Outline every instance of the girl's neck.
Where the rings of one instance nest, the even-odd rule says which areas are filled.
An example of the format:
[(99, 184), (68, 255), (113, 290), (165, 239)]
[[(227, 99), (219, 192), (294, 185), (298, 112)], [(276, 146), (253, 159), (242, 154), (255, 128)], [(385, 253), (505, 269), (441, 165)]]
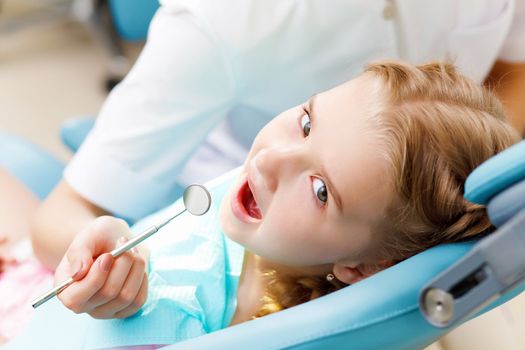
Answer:
[(269, 261), (250, 252), (245, 250), (242, 269), (237, 290), (237, 304), (234, 316), (229, 326), (251, 320), (255, 314), (259, 311), (263, 304), (262, 299), (265, 295), (268, 282), (272, 277), (265, 274), (273, 271), (281, 275), (292, 276), (310, 276), (326, 274), (332, 271), (333, 264), (329, 264), (315, 267), (301, 268), (290, 267)]
[(246, 250), (244, 255), (242, 271), (240, 277), (237, 290), (237, 304), (234, 316), (230, 324), (230, 326), (247, 321), (252, 319), (255, 314), (260, 308), (263, 305), (261, 300), (265, 292), (265, 279), (260, 270), (260, 264), (256, 256), (252, 253)]

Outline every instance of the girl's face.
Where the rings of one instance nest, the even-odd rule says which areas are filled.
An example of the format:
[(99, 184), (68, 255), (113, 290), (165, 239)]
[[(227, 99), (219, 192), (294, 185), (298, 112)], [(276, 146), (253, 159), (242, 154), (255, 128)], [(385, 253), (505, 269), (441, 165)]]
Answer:
[(306, 267), (329, 271), (333, 263), (340, 262), (351, 265), (371, 263), (375, 244), (372, 235), (372, 227), (382, 218), (385, 208), (391, 199), (387, 162), (381, 156), (377, 133), (368, 120), (379, 102), (378, 87), (379, 82), (370, 75), (364, 75), (333, 89), (315, 96), (303, 105), (295, 107), (277, 116), (260, 131), (255, 140), (238, 179), (221, 204), (221, 221), (224, 231), (230, 238), (246, 247), (250, 251), (268, 261), (292, 267)]

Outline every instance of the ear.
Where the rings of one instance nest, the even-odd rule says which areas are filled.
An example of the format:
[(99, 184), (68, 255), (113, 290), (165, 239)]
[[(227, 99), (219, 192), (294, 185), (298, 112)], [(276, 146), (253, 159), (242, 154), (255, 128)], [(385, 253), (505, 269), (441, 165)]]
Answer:
[(393, 265), (395, 263), (388, 261), (381, 261), (375, 264), (352, 263), (348, 263), (342, 262), (334, 263), (333, 272), (336, 278), (342, 282), (348, 284), (353, 284), (361, 280), (385, 269)]

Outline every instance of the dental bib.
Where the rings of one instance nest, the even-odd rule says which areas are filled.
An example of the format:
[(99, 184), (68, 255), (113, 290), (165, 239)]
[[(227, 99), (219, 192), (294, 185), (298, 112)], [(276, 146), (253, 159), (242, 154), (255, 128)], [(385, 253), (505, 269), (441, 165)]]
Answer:
[[(88, 349), (151, 344), (170, 344), (225, 328), (230, 324), (236, 305), (236, 292), (245, 249), (227, 238), (220, 228), (219, 209), (221, 201), (238, 174), (238, 170), (234, 170), (206, 185), (212, 195), (212, 205), (208, 213), (200, 217), (185, 213), (175, 219), (164, 228), (146, 241), (151, 251), (149, 263), (149, 290), (147, 302), (137, 314), (126, 319), (96, 320), (85, 314), (77, 315), (68, 310), (56, 299), (38, 309), (28, 327), (20, 336), (7, 345), (4, 349), (26, 349), (34, 347), (60, 349)], [(132, 227), (132, 231), (138, 232), (167, 217), (184, 205), (179, 200), (170, 206), (142, 220)]]

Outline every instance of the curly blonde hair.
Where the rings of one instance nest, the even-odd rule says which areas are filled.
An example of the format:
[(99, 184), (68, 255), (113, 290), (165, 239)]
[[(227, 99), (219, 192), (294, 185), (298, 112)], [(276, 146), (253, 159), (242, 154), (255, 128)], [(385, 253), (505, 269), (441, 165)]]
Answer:
[[(492, 228), (484, 207), (468, 202), (463, 196), (465, 179), (472, 170), (486, 160), (519, 140), (519, 135), (506, 122), (503, 107), (494, 94), (458, 73), (452, 64), (444, 63), (432, 63), (416, 66), (395, 61), (386, 61), (367, 65), (364, 74), (372, 74), (380, 79), (383, 102), (372, 121), (379, 131), (382, 150), (391, 167), (395, 197), (388, 207), (386, 218), (373, 229), (381, 247), (380, 257), (396, 262), (401, 261), (437, 244), (459, 241), (488, 233)], [(315, 277), (301, 277), (280, 275), (275, 271), (265, 271), (269, 281), (261, 307), (253, 317), (260, 317), (308, 301), (342, 288), (346, 285), (338, 280), (327, 281), (324, 275)]]

